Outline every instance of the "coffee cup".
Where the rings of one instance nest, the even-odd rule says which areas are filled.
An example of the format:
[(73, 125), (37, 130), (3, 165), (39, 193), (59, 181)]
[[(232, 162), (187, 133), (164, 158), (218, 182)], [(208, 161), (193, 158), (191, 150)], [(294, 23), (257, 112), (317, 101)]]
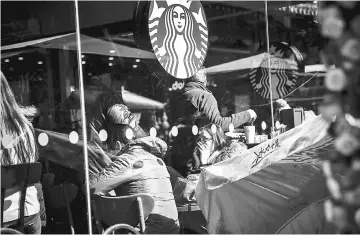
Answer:
[(245, 126), (244, 129), (246, 139), (246, 143), (251, 144), (255, 142), (255, 126)]

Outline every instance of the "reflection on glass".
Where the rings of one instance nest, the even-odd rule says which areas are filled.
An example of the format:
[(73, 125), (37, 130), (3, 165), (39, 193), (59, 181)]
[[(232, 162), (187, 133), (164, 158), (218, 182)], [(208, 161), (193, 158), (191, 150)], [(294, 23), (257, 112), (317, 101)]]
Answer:
[[(286, 125), (303, 114), (305, 120), (316, 117), (318, 104), (323, 100), (325, 85), (336, 91), (346, 84), (340, 83), (342, 76), (335, 68), (324, 81), (325, 67), (320, 58), (320, 51), (325, 45), (318, 31), (319, 26), (314, 17), (317, 7), (316, 3), (276, 2), (211, 1), (202, 3), (206, 18), (200, 19), (200, 15), (176, 4), (168, 6), (172, 1), (157, 1), (159, 9), (164, 8), (155, 28), (168, 26), (161, 40), (157, 41), (158, 54), (177, 58), (176, 63), (161, 62), (172, 72), (166, 72), (157, 59), (156, 52), (138, 43), (136, 30), (131, 26), (143, 27), (140, 23), (148, 20), (133, 18), (134, 1), (119, 1), (115, 2), (79, 2), (80, 22), (79, 46), (75, 33), (74, 2), (37, 3), (35, 7), (28, 4), (21, 20), (11, 14), (18, 11), (14, 3), (4, 3), (2, 14), (2, 32), (1, 67), (18, 103), (23, 107), (24, 114), (34, 126), (41, 160), (47, 165), (46, 170), (56, 175), (55, 179), (75, 184), (79, 190), (78, 217), (86, 218), (84, 194), (81, 190), (84, 185), (84, 157), (83, 144), (89, 151), (89, 162), (90, 178), (94, 179), (104, 169), (114, 164), (114, 160), (133, 144), (142, 150), (156, 146), (154, 156), (162, 156), (166, 164), (176, 169), (184, 177), (191, 172), (198, 172), (194, 148), (200, 129), (206, 124), (226, 123), (221, 127), (234, 133), (230, 141), (245, 142), (244, 124), (255, 114), (254, 126), (257, 134), (272, 137), (271, 131), (280, 125)], [(198, 83), (202, 83), (194, 89), (201, 89), (212, 102), (196, 108), (188, 99), (181, 103), (179, 99), (189, 92), (191, 79), (183, 79), (196, 72), (191, 63), (204, 62), (204, 68), (200, 70)], [(204, 38), (202, 19), (210, 30), (207, 36), (207, 52), (202, 51), (205, 41), (193, 42), (195, 37)], [(130, 126), (122, 135), (115, 136), (115, 124)], [(87, 233), (85, 219), (75, 226), (76, 233)], [(8, 148), (14, 139), (2, 136), (2, 148)], [(194, 26), (190, 19), (198, 16), (196, 36), (189, 34)], [(181, 51), (183, 41), (192, 41), (189, 51)], [(151, 16), (151, 12), (140, 12), (139, 17)], [(146, 23), (146, 37), (142, 40), (148, 40), (149, 29)], [(120, 107), (116, 115), (112, 113), (113, 107)], [(348, 50), (353, 46), (349, 41), (344, 48)], [(121, 138), (120, 145), (113, 141), (115, 137)], [(83, 87), (85, 108), (81, 105)], [(165, 51), (166, 46), (172, 49), (168, 56)], [(209, 121), (205, 111), (214, 118)], [(78, 68), (82, 68), (82, 77), (78, 72)]]
[[(71, 184), (73, 197), (69, 198), (69, 202), (72, 206), (72, 215), (76, 222), (73, 227), (76, 233), (88, 233), (86, 222), (86, 206), (82, 189), (84, 185), (84, 157), (82, 149), (83, 143), (82, 119), (79, 92), (79, 76), (77, 72), (78, 66), (85, 62), (84, 66), (88, 64), (88, 58), (84, 55), (79, 62), (76, 56), (77, 48), (74, 25), (74, 2), (37, 2), (25, 3), (20, 11), (16, 2), (2, 3), (1, 68), (14, 94), (16, 101), (20, 106), (23, 114), (35, 129), (35, 140), (39, 155), (39, 160), (42, 164), (42, 190), (44, 195), (51, 195), (51, 199), (46, 196), (47, 216), (50, 221), (59, 222), (51, 201), (63, 201), (61, 194), (52, 192), (62, 185)], [(71, 233), (70, 227), (66, 226), (59, 228), (50, 225), (43, 228), (42, 233)], [(42, 213), (41, 220), (45, 218)], [(45, 211), (42, 207), (41, 213)]]
[[(282, 124), (288, 125), (287, 130), (289, 130), (288, 124), (291, 120), (296, 122), (298, 109), (302, 109), (305, 117), (304, 120), (310, 119), (318, 114), (317, 107), (320, 102), (322, 102), (324, 94), (324, 79), (325, 65), (320, 57), (321, 55), (320, 50), (326, 45), (320, 33), (321, 26), (315, 18), (317, 10), (317, 2), (299, 3), (289, 3), (279, 11), (269, 11), (269, 41), (277, 44), (278, 57), (282, 58), (283, 62), (291, 66), (284, 69), (280, 76), (272, 76), (276, 81), (280, 81), (281, 86), (277, 86), (278, 90), (272, 92), (274, 101), (276, 101), (276, 108), (274, 111), (274, 119)], [(288, 107), (284, 108), (282, 103), (286, 103)], [(291, 108), (293, 112), (286, 110)], [(337, 77), (342, 75), (333, 74)], [(274, 82), (272, 84), (280, 84)], [(340, 81), (339, 86), (342, 86)]]

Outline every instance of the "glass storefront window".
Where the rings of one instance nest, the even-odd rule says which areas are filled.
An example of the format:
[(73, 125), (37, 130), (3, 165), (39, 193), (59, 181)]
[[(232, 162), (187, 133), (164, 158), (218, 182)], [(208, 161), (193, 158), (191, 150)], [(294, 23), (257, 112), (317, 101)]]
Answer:
[[(44, 214), (46, 209), (48, 226), (44, 227), (42, 233), (72, 233), (69, 226), (60, 227), (51, 222), (61, 220), (57, 210), (59, 202), (64, 200), (62, 192), (66, 194), (73, 216), (73, 228), (78, 233), (87, 233), (86, 204), (83, 187), (85, 177), (84, 168), (83, 137), (81, 111), (79, 92), (80, 91), (78, 66), (82, 64), (76, 58), (77, 48), (75, 29), (74, 2), (1, 2), (1, 24), (2, 29), (1, 42), (1, 70), (20, 108), (13, 104), (13, 111), (18, 110), (22, 114), (19, 118), (14, 115), (13, 120), (3, 120), (1, 139), (5, 139), (4, 134), (9, 134), (12, 125), (23, 122), (22, 115), (24, 115), (31, 124), (35, 131), (34, 137), (39, 155), (39, 160), (42, 164), (42, 190), (38, 192), (38, 197), (43, 194), (46, 203), (39, 197), (41, 219), (45, 224), (46, 220)], [(9, 102), (5, 93), (1, 93), (2, 102)], [(20, 134), (20, 142), (25, 140)], [(30, 163), (25, 160), (17, 163)], [(11, 135), (17, 135), (15, 130)], [(27, 213), (34, 213), (38, 211), (31, 211)], [(3, 143), (2, 150), (6, 148)], [(20, 8), (18, 4), (23, 4)], [(8, 118), (12, 116), (4, 115)], [(13, 112), (9, 110), (4, 112)], [(16, 154), (12, 156), (16, 158)]]
[[(54, 176), (56, 180), (50, 180), (49, 186), (70, 183), (77, 187), (77, 206), (73, 206), (76, 233), (88, 233), (86, 213), (93, 215), (87, 211), (84, 186), (84, 156), (83, 145), (85, 132), (87, 137), (85, 145), (88, 155), (90, 184), (95, 185), (106, 170), (132, 144), (157, 156), (147, 148), (156, 148), (164, 163), (184, 175), (190, 172), (199, 172), (204, 166), (211, 164), (210, 157), (196, 156), (199, 139), (207, 139), (203, 135), (207, 131), (224, 138), (228, 137), (247, 144), (247, 148), (251, 148), (288, 130), (317, 115), (317, 106), (323, 99), (325, 89), (323, 79), (325, 69), (320, 58), (320, 51), (324, 45), (315, 16), (317, 11), (317, 3), (305, 3), (269, 1), (210, 1), (206, 2), (190, 1), (157, 1), (132, 1), (28, 2), (19, 12), (15, 2), (2, 2), (1, 70), (5, 76), (23, 113), (28, 117), (35, 129), (40, 158), (44, 165), (44, 178)], [(134, 140), (151, 136), (143, 146)], [(85, 111), (81, 108), (81, 91), (84, 91), (84, 100)], [(251, 141), (247, 131), (254, 127), (255, 131)], [(216, 147), (207, 146), (209, 152), (215, 153)], [(120, 125), (131, 126), (130, 133)], [(206, 124), (217, 124), (214, 129)], [(75, 21), (77, 16), (79, 20), (78, 28)]]
[(276, 55), (284, 61), (283, 66), (285, 70), (278, 69), (278, 72), (272, 74), (273, 86), (274, 90), (273, 94), (274, 100), (281, 99), (275, 102), (275, 120), (291, 128), (301, 123), (305, 120), (313, 118), (318, 115), (317, 108), (322, 101), (325, 93), (324, 81), (325, 69), (320, 57), (320, 52), (323, 48), (325, 43), (320, 33), (320, 27), (315, 17), (317, 12), (317, 1), (313, 2), (287, 4), (289, 5), (269, 11), (270, 31), (269, 29), (270, 41)]

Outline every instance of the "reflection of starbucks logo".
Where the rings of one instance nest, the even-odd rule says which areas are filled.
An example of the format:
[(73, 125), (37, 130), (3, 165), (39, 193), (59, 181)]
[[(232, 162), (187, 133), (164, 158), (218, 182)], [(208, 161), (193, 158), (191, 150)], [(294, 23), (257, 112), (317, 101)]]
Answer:
[(193, 76), (202, 65), (206, 56), (208, 40), (208, 30), (204, 13), (200, 1), (182, 0), (174, 0), (160, 1), (152, 0), (150, 7), (149, 28), (150, 40), (156, 56), (161, 65), (168, 73), (177, 78), (184, 79)]
[[(290, 93), (295, 87), (298, 76), (298, 67), (297, 63), (293, 60), (285, 58), (284, 53), (280, 50), (278, 50), (275, 46), (271, 46), (270, 51), (270, 61), (271, 81), (272, 99), (278, 99), (283, 97)], [(269, 73), (268, 65), (269, 61), (268, 62), (269, 57), (267, 55), (262, 61), (259, 67), (251, 69), (250, 74), (250, 80), (253, 87), (257, 93), (266, 99), (270, 99), (270, 80), (268, 75)]]

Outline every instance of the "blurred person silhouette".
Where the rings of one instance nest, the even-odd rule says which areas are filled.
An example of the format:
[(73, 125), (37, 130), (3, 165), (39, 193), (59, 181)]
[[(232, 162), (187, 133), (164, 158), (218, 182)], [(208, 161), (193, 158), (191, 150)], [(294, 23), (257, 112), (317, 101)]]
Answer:
[(100, 92), (95, 101), (95, 102), (88, 107), (86, 107), (87, 111), (87, 117), (89, 121), (89, 126), (91, 130), (91, 138), (97, 143), (102, 143), (99, 139), (97, 134), (103, 129), (107, 130), (106, 124), (107, 124), (105, 119), (106, 113), (110, 107), (116, 104), (124, 104), (124, 99), (123, 101), (122, 93), (115, 91), (102, 81), (95, 78), (89, 80), (89, 84), (85, 85), (85, 90), (87, 90), (90, 97), (91, 91), (95, 89), (91, 87), (96, 87), (96, 90), (99, 90)]
[(158, 126), (157, 119), (155, 111), (145, 111), (141, 113), (141, 116), (139, 122), (139, 126), (148, 134), (150, 133), (150, 129), (153, 127), (157, 129), (158, 129), (157, 126)]

